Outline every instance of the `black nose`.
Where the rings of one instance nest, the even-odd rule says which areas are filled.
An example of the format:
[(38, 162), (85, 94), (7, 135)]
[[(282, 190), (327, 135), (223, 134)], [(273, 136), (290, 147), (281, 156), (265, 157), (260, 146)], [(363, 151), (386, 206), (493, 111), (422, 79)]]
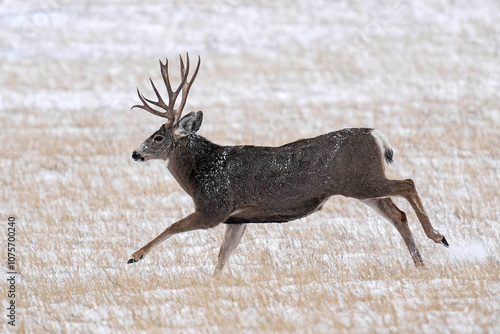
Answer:
[(132, 158), (136, 161), (140, 159), (141, 159), (141, 155), (135, 151), (132, 153)]

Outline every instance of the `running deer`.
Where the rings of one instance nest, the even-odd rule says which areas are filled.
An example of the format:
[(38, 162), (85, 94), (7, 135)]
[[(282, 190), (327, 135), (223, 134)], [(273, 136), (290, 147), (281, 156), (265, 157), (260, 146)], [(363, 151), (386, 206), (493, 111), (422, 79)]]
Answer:
[[(181, 118), (188, 94), (200, 68), (201, 60), (199, 56), (197, 66), (190, 80), (188, 78), (190, 68), (189, 55), (186, 55), (186, 67), (180, 55), (181, 83), (174, 92), (171, 86), (168, 71), (168, 58), (164, 64), (160, 61), (161, 72), (168, 95), (168, 103), (164, 102), (152, 80), (150, 79), (157, 101), (146, 98), (137, 90), (142, 105), (134, 105), (168, 121), (141, 144), (131, 155), (136, 162), (157, 159), (165, 160), (169, 171), (184, 190), (192, 197), (195, 207), (195, 212), (169, 226), (166, 230), (133, 254), (128, 263), (134, 263), (140, 260), (154, 248), (173, 235), (191, 230), (212, 228), (222, 223), (227, 224), (214, 273), (220, 273), (229, 257), (238, 244), (248, 223), (287, 222), (304, 217), (321, 209), (324, 203), (333, 195), (341, 195), (357, 199), (371, 207), (394, 225), (403, 238), (416, 267), (423, 266), (423, 261), (408, 225), (406, 214), (395, 205), (390, 197), (401, 196), (411, 204), (427, 236), (435, 242), (448, 247), (448, 241), (431, 224), (412, 180), (391, 180), (385, 177), (384, 162), (392, 163), (393, 152), (387, 139), (380, 131), (368, 128), (349, 128), (307, 139), (302, 139), (279, 147), (239, 146), (220, 146), (197, 134), (202, 122), (202, 111), (192, 112)], [(182, 90), (182, 97), (179, 107), (175, 110), (175, 101)]]

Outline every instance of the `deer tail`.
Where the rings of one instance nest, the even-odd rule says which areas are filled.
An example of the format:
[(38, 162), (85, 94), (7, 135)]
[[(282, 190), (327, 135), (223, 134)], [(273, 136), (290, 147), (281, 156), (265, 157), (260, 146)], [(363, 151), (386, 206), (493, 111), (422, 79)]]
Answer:
[(382, 132), (376, 129), (372, 129), (371, 134), (374, 138), (380, 148), (383, 155), (387, 164), (389, 164), (393, 162), (393, 150), (389, 142), (385, 136)]

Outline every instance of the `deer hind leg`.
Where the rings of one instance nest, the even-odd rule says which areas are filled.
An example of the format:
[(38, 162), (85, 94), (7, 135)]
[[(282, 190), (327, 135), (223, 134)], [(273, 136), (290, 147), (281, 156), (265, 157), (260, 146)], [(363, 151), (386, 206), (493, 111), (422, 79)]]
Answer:
[(218, 261), (214, 273), (214, 275), (220, 274), (224, 266), (232, 253), (239, 243), (246, 228), (247, 224), (241, 223), (226, 223), (226, 229), (222, 245), (221, 246), (218, 257)]
[(433, 227), (425, 210), (422, 203), (420, 198), (416, 190), (413, 180), (409, 179), (404, 180), (389, 180), (389, 190), (387, 196), (402, 196), (410, 203), (416, 214), (427, 236), (436, 243), (440, 243), (446, 247), (450, 247), (445, 237), (441, 234)]
[(134, 263), (140, 260), (154, 248), (170, 237), (176, 234), (193, 230), (200, 229), (205, 229), (209, 228), (214, 227), (221, 221), (210, 217), (199, 212), (195, 212), (176, 222), (171, 225), (163, 232), (140, 249), (132, 254), (132, 256), (127, 263)]
[(408, 225), (406, 214), (397, 207), (390, 198), (384, 198), (380, 199), (372, 199), (360, 200), (364, 203), (371, 207), (383, 217), (392, 223), (403, 238), (416, 267), (422, 267), (424, 264), (419, 251), (416, 245), (411, 231)]

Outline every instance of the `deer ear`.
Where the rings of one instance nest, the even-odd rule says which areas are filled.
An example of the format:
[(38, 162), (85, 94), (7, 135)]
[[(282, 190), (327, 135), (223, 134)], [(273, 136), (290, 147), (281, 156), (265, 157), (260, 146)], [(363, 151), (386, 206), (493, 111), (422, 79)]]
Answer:
[(191, 112), (183, 117), (178, 123), (176, 127), (173, 132), (175, 136), (182, 137), (186, 136), (194, 132), (198, 131), (201, 126), (203, 117), (202, 111), (195, 112)]

